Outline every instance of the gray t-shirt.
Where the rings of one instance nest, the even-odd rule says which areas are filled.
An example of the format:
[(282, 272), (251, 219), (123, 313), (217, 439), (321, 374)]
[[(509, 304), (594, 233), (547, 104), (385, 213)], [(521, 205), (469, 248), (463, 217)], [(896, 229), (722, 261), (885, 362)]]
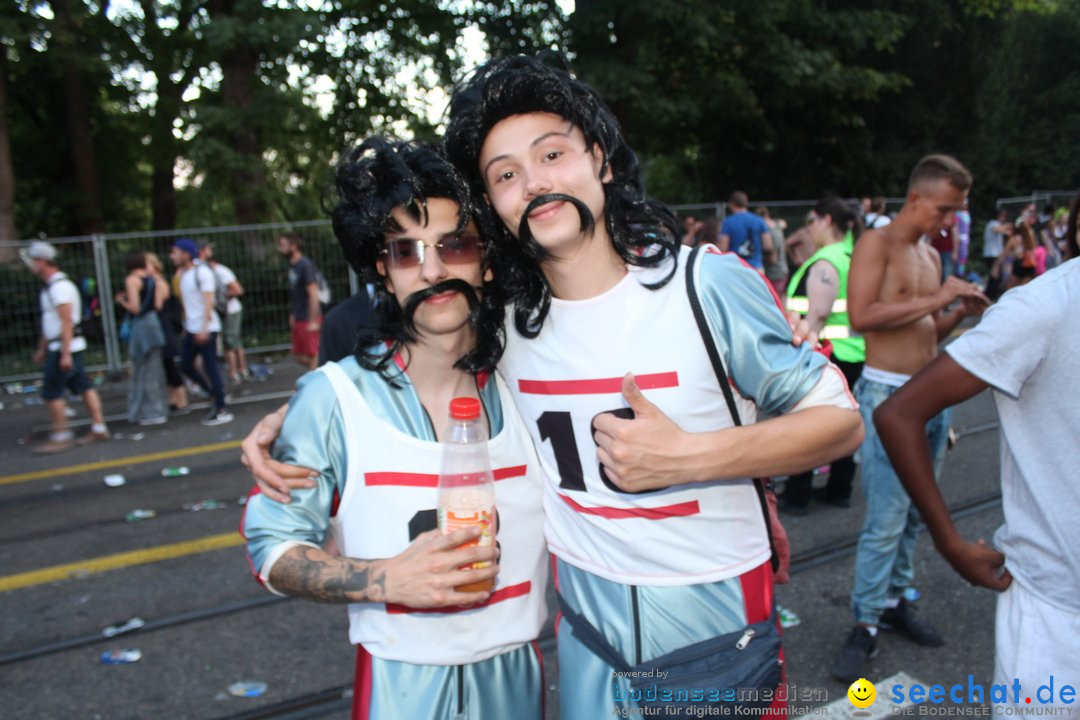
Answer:
[(1002, 253), (1004, 242), (1004, 234), (1001, 230), (1001, 223), (996, 219), (988, 222), (984, 231), (984, 235), (983, 258), (996, 258)]
[(966, 370), (991, 385), (1001, 424), (1001, 478), (1005, 524), (995, 532), (994, 545), (1006, 555), (1006, 566), (1019, 583), (1053, 605), (1073, 613), (1080, 612), (1080, 403), (1080, 259), (1075, 259), (1006, 294), (986, 313), (981, 322), (946, 348), (951, 357)]

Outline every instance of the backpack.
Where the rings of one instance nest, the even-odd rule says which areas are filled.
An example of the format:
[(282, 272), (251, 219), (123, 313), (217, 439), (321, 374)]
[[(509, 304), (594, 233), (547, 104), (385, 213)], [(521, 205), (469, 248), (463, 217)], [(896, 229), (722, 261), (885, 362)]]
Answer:
[(331, 289), (326, 279), (318, 268), (313, 268), (317, 287), (318, 301), (324, 306), (328, 305), (331, 300)]
[(222, 319), (227, 315), (227, 311), (229, 299), (226, 285), (221, 281), (213, 267), (210, 268), (214, 275), (214, 309)]
[[(229, 299), (227, 293), (227, 288), (220, 280), (213, 267), (205, 263), (201, 263), (200, 265), (207, 268), (212, 273), (214, 287), (213, 290), (214, 296), (213, 303), (213, 307), (219, 318), (223, 320), (227, 314), (227, 307)], [(196, 267), (195, 277), (196, 287), (199, 293), (203, 292), (199, 283), (199, 274)]]

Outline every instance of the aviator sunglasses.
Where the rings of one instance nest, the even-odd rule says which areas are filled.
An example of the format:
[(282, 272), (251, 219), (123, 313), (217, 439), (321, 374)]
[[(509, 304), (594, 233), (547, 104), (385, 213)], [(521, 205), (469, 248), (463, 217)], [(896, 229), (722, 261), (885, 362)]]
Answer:
[(396, 269), (405, 269), (418, 267), (425, 261), (427, 248), (435, 248), (442, 263), (449, 265), (465, 264), (479, 261), (482, 244), (475, 234), (446, 235), (442, 240), (433, 244), (426, 244), (422, 240), (398, 239), (387, 242), (380, 253), (386, 256), (387, 265)]

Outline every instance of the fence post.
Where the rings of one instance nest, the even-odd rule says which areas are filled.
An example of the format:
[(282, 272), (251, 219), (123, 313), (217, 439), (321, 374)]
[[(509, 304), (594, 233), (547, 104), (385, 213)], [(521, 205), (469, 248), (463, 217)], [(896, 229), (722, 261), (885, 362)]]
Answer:
[(106, 363), (110, 373), (119, 371), (122, 366), (122, 357), (120, 352), (110, 272), (106, 237), (101, 234), (94, 234), (92, 238), (95, 269), (102, 315), (102, 324), (106, 356)]
[(354, 270), (349, 265), (348, 276), (349, 282), (350, 296), (355, 295), (358, 291), (360, 286), (358, 277)]

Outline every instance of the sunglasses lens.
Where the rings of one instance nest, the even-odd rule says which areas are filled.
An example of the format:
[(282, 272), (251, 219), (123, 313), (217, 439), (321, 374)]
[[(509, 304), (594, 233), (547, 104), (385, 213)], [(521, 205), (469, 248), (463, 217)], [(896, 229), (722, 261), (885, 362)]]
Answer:
[(386, 245), (386, 254), (390, 265), (396, 268), (408, 268), (415, 267), (421, 264), (422, 258), (422, 246), (415, 241), (402, 239), (389, 242)]
[(480, 244), (477, 236), (469, 234), (457, 236), (445, 239), (440, 243), (441, 247), (439, 254), (442, 261), (447, 264), (461, 264), (479, 261), (480, 251)]

